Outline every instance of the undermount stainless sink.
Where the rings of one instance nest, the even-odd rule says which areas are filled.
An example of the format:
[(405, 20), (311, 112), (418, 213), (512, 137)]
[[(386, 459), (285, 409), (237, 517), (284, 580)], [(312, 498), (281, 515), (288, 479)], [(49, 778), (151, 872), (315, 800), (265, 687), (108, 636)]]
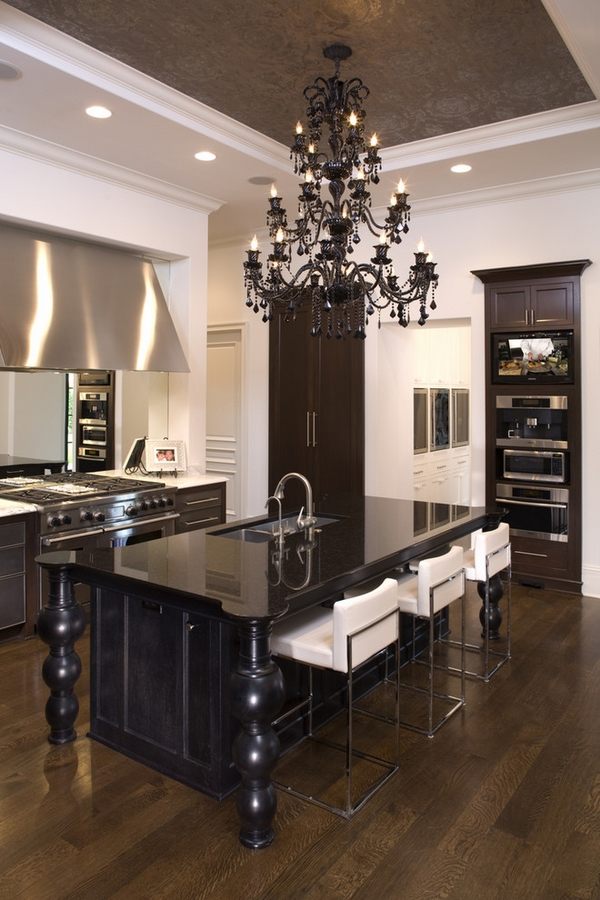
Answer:
[[(280, 523), (275, 519), (257, 523), (251, 526), (243, 526), (213, 533), (217, 537), (222, 537), (247, 542), (260, 543), (278, 539), (277, 531)], [(297, 515), (283, 519), (281, 523), (284, 531), (284, 538), (294, 534), (298, 534), (311, 529), (318, 531), (325, 526), (335, 523), (339, 519), (328, 517), (317, 517), (315, 523), (307, 529), (299, 529), (297, 523)]]

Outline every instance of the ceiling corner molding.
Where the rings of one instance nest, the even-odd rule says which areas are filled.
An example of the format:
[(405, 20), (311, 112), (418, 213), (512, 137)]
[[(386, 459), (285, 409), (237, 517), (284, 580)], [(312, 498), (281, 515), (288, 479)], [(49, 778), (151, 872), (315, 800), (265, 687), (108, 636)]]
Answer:
[[(210, 236), (210, 222), (209, 224), (208, 245), (210, 249), (218, 249), (223, 248), (238, 247), (242, 250), (248, 249), (248, 233), (239, 233), (234, 235), (230, 235), (212, 240)], [(268, 228), (265, 226), (254, 230), (259, 244), (268, 244), (271, 239)]]
[(600, 99), (600, 60), (598, 52), (598, 35), (600, 31), (600, 7), (596, 0), (542, 0), (545, 9), (595, 96)]
[(383, 149), (380, 154), (386, 167), (393, 169), (410, 166), (416, 166), (466, 155), (583, 131), (600, 128), (600, 100), (583, 103), (482, 126)]
[(18, 10), (0, 2), (0, 42), (51, 66), (201, 134), (286, 172), (289, 168), (289, 148), (228, 116), (178, 91)]
[(529, 198), (547, 196), (557, 193), (586, 190), (590, 188), (600, 187), (600, 168), (569, 174), (549, 177), (476, 190), (424, 199), (415, 201), (413, 205), (418, 212), (454, 211), (455, 209), (503, 202), (511, 202)]
[(86, 175), (200, 212), (208, 214), (217, 210), (224, 204), (222, 200), (184, 189), (176, 185), (106, 161), (0, 125), (0, 149), (82, 175)]

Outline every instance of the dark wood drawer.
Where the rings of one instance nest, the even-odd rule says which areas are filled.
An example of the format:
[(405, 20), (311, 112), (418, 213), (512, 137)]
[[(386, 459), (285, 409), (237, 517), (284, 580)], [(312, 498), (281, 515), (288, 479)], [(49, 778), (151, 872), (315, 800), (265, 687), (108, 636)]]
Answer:
[(534, 573), (549, 576), (563, 577), (568, 570), (569, 562), (569, 546), (567, 542), (548, 541), (511, 535), (512, 555), (512, 568), (514, 573)]
[(176, 534), (197, 529), (201, 529), (223, 523), (225, 519), (225, 482), (180, 489), (176, 493), (176, 508), (181, 517), (175, 522)]
[(24, 574), (19, 574), (8, 577), (0, 578), (0, 630), (7, 628), (12, 628), (25, 622), (26, 618), (26, 579)]
[(25, 542), (25, 522), (8, 522), (10, 523), (0, 524), (0, 547), (6, 547), (23, 545)]

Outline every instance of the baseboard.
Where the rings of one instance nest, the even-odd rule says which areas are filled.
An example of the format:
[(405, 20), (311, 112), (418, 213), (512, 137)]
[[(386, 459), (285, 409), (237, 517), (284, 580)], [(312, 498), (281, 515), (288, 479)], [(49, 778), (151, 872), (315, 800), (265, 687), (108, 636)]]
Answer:
[(600, 598), (600, 566), (584, 565), (582, 569), (582, 574), (583, 580), (582, 591), (583, 595), (589, 597)]

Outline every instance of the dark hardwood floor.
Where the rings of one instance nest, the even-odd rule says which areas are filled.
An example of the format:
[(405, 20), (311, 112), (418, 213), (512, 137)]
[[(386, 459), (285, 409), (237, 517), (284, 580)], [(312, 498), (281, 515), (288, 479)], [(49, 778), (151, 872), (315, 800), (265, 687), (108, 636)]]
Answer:
[(36, 640), (0, 646), (0, 899), (9, 898), (205, 898), (409, 898), (565, 900), (600, 897), (600, 601), (517, 587), (513, 591), (513, 659), (489, 684), (467, 683), (468, 707), (446, 725), (432, 741), (407, 731), (401, 734), (402, 769), (350, 823), (288, 796), (279, 796), (276, 842), (268, 849), (251, 853), (238, 844), (234, 798), (219, 804), (85, 738), (88, 711), (86, 639), (79, 642), (85, 670), (80, 686), (79, 738), (74, 744), (52, 748), (47, 742), (43, 709), (47, 695), (39, 674), (46, 649)]

